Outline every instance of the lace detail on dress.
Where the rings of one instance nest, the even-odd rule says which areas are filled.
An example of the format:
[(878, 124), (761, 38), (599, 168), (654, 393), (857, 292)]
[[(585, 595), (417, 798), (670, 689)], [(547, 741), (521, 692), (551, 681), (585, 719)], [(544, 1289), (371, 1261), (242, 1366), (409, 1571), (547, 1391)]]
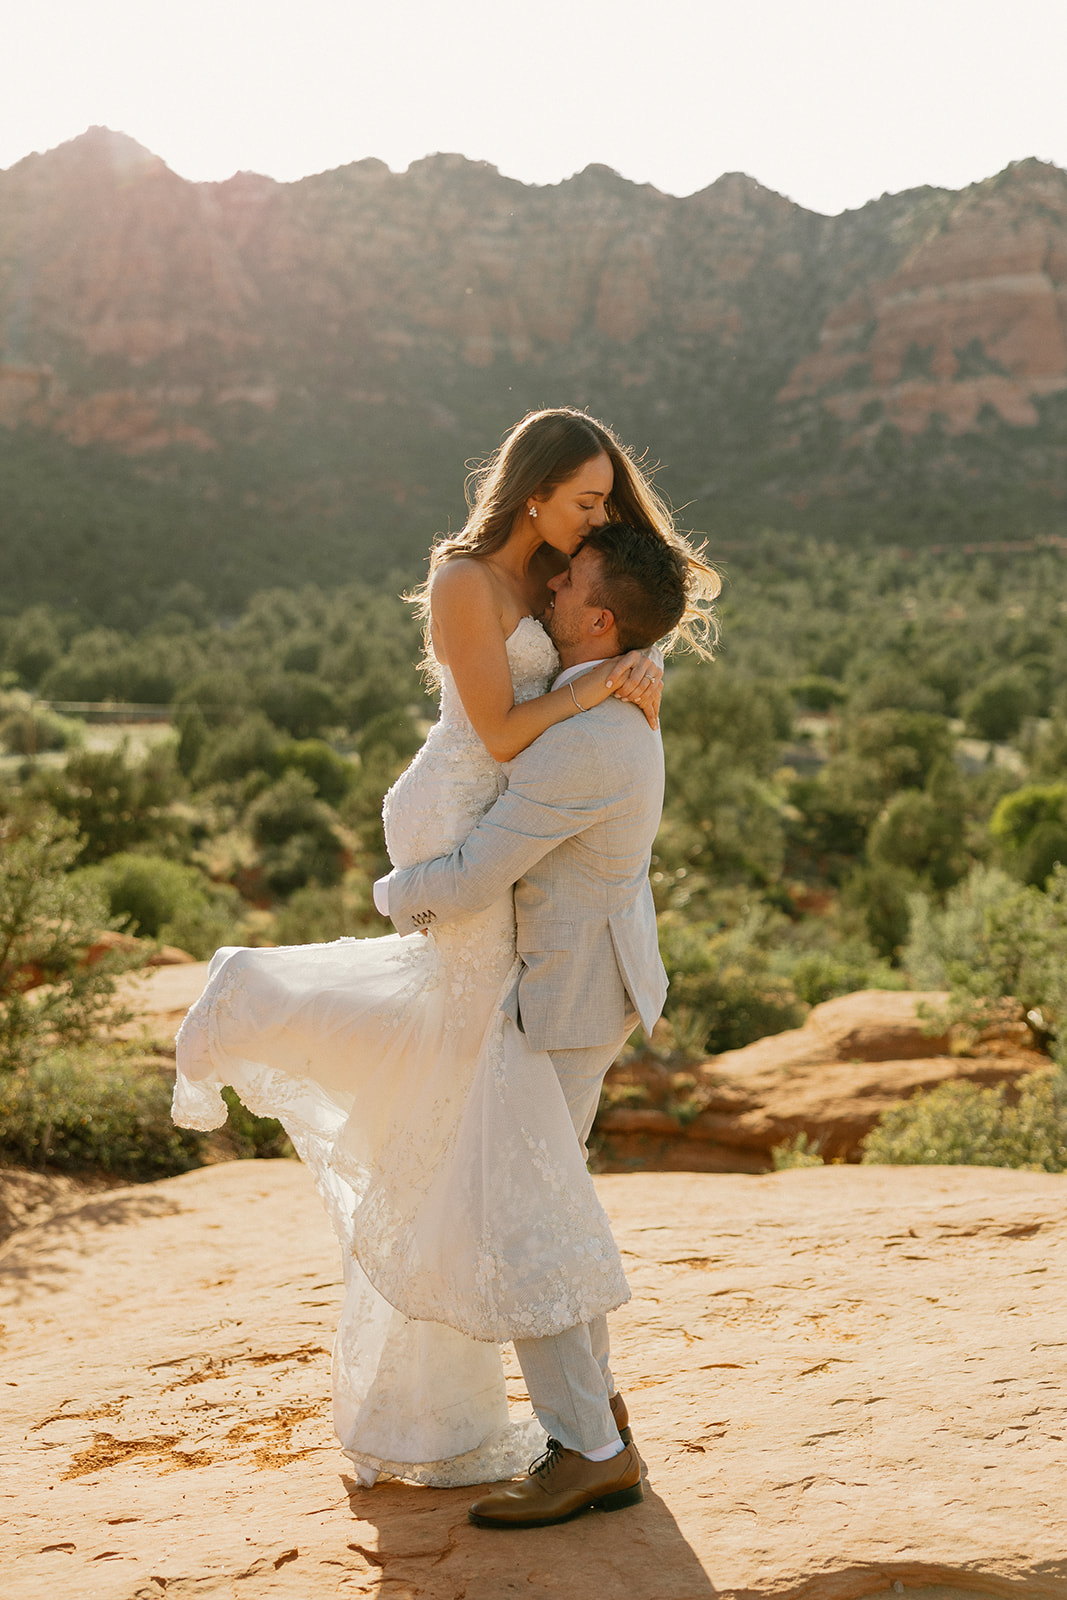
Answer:
[[(442, 666), (440, 716), (414, 760), (384, 797), (383, 808), (387, 846), (393, 866), (406, 867), (449, 852), (464, 840), (474, 824), (507, 787), (503, 773), (474, 732), (449, 669)], [(534, 617), (523, 617), (506, 642), (516, 704), (543, 694), (559, 668), (558, 654), (544, 630)]]
[[(343, 1448), (361, 1465), (427, 1483), (485, 1482), (520, 1470), (543, 1438), (536, 1422), (510, 1422), (497, 1342), (514, 1337), (543, 1337), (615, 1308), (629, 1297), (621, 1262), (587, 1171), (551, 1059), (536, 1051), (500, 1009), (518, 974), (511, 894), (479, 914), (420, 936), (354, 940), (267, 950), (225, 949), (215, 954), (205, 991), (179, 1030), (174, 1116), (203, 1130), (226, 1120), (221, 1087), (231, 1083), (251, 1111), (280, 1118), (313, 1174), (342, 1244), (347, 1290), (334, 1356), (335, 1423)], [(441, 715), (414, 761), (389, 792), (383, 807), (391, 859), (401, 866), (448, 852), (463, 840), (506, 785), (504, 775), (474, 735), (448, 670), (442, 669)], [(541, 624), (524, 617), (507, 642), (517, 701), (542, 693), (559, 664)]]

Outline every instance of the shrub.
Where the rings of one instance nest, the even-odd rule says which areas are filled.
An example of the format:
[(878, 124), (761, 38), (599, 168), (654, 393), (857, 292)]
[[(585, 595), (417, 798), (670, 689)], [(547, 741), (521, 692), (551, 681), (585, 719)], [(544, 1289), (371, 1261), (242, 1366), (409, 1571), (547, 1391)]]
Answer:
[(142, 844), (164, 845), (179, 838), (185, 825), (168, 810), (182, 788), (171, 746), (161, 745), (151, 749), (142, 762), (130, 763), (123, 747), (110, 752), (82, 751), (73, 754), (62, 771), (39, 771), (27, 785), (27, 795), (44, 802), (73, 823), (82, 837), (78, 863), (87, 865)]
[(54, 1040), (84, 1042), (113, 1010), (116, 975), (143, 963), (144, 954), (112, 952), (90, 964), (85, 957), (102, 929), (109, 925), (108, 905), (98, 887), (67, 871), (79, 851), (74, 826), (42, 808), (0, 818), (0, 1072), (31, 1065)]
[(962, 812), (933, 794), (909, 788), (897, 794), (871, 828), (867, 854), (872, 862), (890, 868), (900, 868), (926, 880), (935, 890), (943, 891), (959, 880), (965, 869), (961, 845)]
[[(247, 716), (235, 726), (224, 726), (209, 734), (203, 731), (206, 725), (196, 721), (193, 713), (184, 713), (183, 742), (195, 730), (198, 743), (192, 779), (196, 785), (239, 782), (251, 772), (260, 771), (276, 779), (283, 771), (282, 750), (284, 740), (262, 712), (257, 711)], [(191, 759), (191, 745), (189, 754), (182, 759)]]
[(899, 988), (903, 986), (901, 975), (887, 966), (871, 952), (869, 958), (844, 959), (827, 951), (811, 951), (794, 960), (788, 968), (788, 977), (798, 1000), (809, 1006), (814, 1006), (834, 997), (869, 988)]
[(99, 887), (108, 900), (110, 917), (120, 921), (132, 933), (151, 939), (159, 936), (162, 926), (176, 914), (182, 905), (192, 899), (206, 900), (203, 877), (196, 869), (162, 857), (122, 852), (97, 865), (84, 869), (79, 878)]
[(1038, 709), (1038, 700), (1032, 685), (1025, 672), (1019, 668), (1008, 668), (990, 676), (963, 702), (962, 711), (969, 732), (989, 741), (1004, 741), (1012, 738), (1019, 730), (1024, 718), (1035, 714)]
[(806, 1133), (801, 1132), (790, 1141), (774, 1147), (771, 1153), (774, 1170), (779, 1171), (800, 1168), (817, 1167), (825, 1165), (823, 1158)]
[[(971, 961), (951, 968), (953, 989), (952, 1010), (959, 1019), (976, 1027), (996, 1016), (1008, 999), (1017, 1006), (1040, 1043), (1056, 1038), (1067, 1022), (1067, 868), (1058, 865), (1052, 872), (1046, 892), (1032, 887), (1019, 888), (985, 907), (981, 935)], [(1061, 1038), (1056, 1048), (1060, 1059), (1067, 1057), (1067, 1038)]]
[(34, 704), (27, 695), (9, 694), (0, 697), (0, 745), (11, 754), (30, 756), (43, 752), (77, 748), (84, 742), (84, 726), (75, 719), (64, 717), (44, 707)]
[(79, 876), (100, 888), (107, 897), (111, 917), (126, 924), (130, 932), (177, 946), (204, 960), (222, 943), (239, 942), (240, 896), (231, 886), (213, 884), (197, 869), (159, 856), (121, 853), (93, 867), (85, 868)]
[(660, 922), (661, 948), (671, 985), (664, 1014), (675, 1030), (676, 1044), (694, 1055), (721, 1052), (740, 1047), (756, 1039), (800, 1025), (805, 1012), (787, 981), (770, 971), (765, 946), (768, 932), (765, 915), (751, 914), (726, 933), (666, 916)]
[(895, 960), (909, 933), (909, 903), (917, 888), (915, 876), (904, 869), (880, 861), (870, 865), (858, 867), (847, 881), (842, 896), (843, 902), (863, 915), (867, 937), (876, 952), (887, 960)]
[(259, 852), (263, 879), (274, 894), (285, 895), (313, 881), (326, 887), (338, 883), (344, 867), (344, 844), (337, 830), (337, 820), (331, 808), (317, 798), (313, 782), (301, 773), (291, 771), (259, 795), (249, 808), (246, 821)]
[(1003, 849), (1005, 862), (1023, 882), (1044, 886), (1058, 861), (1067, 864), (1067, 782), (1044, 785), (1029, 784), (1003, 797), (996, 806), (990, 824), (990, 833)]
[(244, 908), (239, 893), (229, 885), (212, 884), (209, 898), (188, 900), (180, 905), (172, 916), (160, 926), (159, 935), (160, 943), (178, 947), (200, 960), (208, 960), (221, 945), (246, 943), (246, 930), (241, 913)]
[(353, 872), (346, 875), (343, 883), (328, 888), (313, 884), (297, 889), (277, 913), (272, 937), (282, 945), (328, 942), (342, 937), (384, 932), (382, 922), (374, 908), (368, 880)]
[(1000, 869), (977, 865), (965, 880), (949, 890), (943, 907), (938, 907), (926, 894), (916, 893), (909, 900), (910, 919), (909, 936), (901, 954), (901, 961), (918, 989), (936, 989), (949, 987), (984, 961), (986, 916), (987, 910), (1018, 893), (1017, 883)]
[(75, 1172), (102, 1171), (135, 1180), (153, 1180), (186, 1171), (201, 1164), (201, 1137), (174, 1125), (170, 1116), (171, 1086), (169, 1075), (98, 1045), (86, 1049), (56, 1052), (0, 1079), (0, 1160), (10, 1164)]
[(223, 1133), (237, 1159), (260, 1159), (295, 1158), (296, 1153), (280, 1121), (273, 1118), (259, 1116), (249, 1111), (232, 1088), (226, 1087), (221, 1093), (230, 1111)]
[(274, 677), (259, 687), (255, 694), (257, 704), (275, 726), (284, 730), (297, 740), (316, 738), (327, 728), (337, 724), (342, 719), (337, 699), (330, 686), (312, 675), (301, 672), (287, 672)]
[(356, 770), (353, 762), (340, 755), (325, 742), (317, 739), (293, 740), (281, 747), (280, 756), (284, 768), (301, 772), (312, 781), (318, 797), (332, 806), (343, 800), (353, 786)]
[(810, 674), (790, 684), (790, 692), (799, 706), (814, 712), (826, 712), (843, 703), (847, 698), (847, 692), (841, 684), (830, 678), (815, 674)]
[(864, 1164), (911, 1164), (1000, 1166), (1061, 1172), (1067, 1169), (1067, 1072), (1062, 1069), (1033, 1073), (1023, 1084), (1015, 1105), (1004, 1085), (986, 1089), (969, 1082), (950, 1082), (918, 1095), (889, 1111), (863, 1142)]

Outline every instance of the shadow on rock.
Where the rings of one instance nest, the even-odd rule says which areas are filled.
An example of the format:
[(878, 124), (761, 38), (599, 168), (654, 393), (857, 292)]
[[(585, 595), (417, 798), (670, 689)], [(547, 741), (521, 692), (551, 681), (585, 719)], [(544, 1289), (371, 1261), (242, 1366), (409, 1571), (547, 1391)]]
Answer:
[(70, 1257), (84, 1254), (92, 1249), (97, 1230), (178, 1214), (184, 1208), (173, 1199), (158, 1193), (125, 1190), (71, 1209), (63, 1210), (19, 1232), (9, 1241), (0, 1259), (0, 1271), (11, 1290), (20, 1284), (27, 1288), (59, 1287), (70, 1265)]
[(614, 1514), (593, 1511), (552, 1527), (518, 1530), (476, 1528), (467, 1521), (467, 1507), (486, 1490), (478, 1487), (442, 1490), (388, 1481), (366, 1490), (348, 1476), (342, 1477), (353, 1518), (348, 1547), (381, 1572), (382, 1580), (424, 1600), (499, 1600), (508, 1593), (565, 1592), (594, 1595), (600, 1600), (702, 1600), (718, 1593), (695, 1551), (686, 1540), (669, 1508), (646, 1482), (644, 1502)]

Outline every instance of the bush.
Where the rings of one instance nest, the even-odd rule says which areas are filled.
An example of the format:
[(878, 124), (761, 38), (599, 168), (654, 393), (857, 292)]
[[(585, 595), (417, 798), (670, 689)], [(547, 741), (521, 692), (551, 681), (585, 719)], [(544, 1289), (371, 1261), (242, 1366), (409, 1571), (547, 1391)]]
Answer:
[(151, 939), (159, 938), (163, 926), (191, 902), (207, 903), (206, 881), (197, 869), (157, 856), (123, 852), (113, 856), (99, 865), (83, 869), (78, 878), (98, 887), (108, 899), (110, 917), (119, 921), (132, 933)]
[(328, 888), (313, 884), (297, 889), (276, 914), (272, 937), (282, 945), (327, 942), (346, 936), (383, 933), (382, 920), (374, 910), (369, 881), (353, 872), (346, 875), (344, 883)]
[(230, 1111), (223, 1133), (237, 1159), (260, 1159), (295, 1158), (296, 1153), (280, 1121), (273, 1118), (259, 1116), (249, 1111), (232, 1088), (226, 1087), (221, 1093)]
[(842, 901), (863, 915), (867, 937), (878, 955), (890, 961), (896, 960), (909, 934), (909, 904), (918, 887), (915, 876), (901, 867), (891, 866), (883, 862), (876, 862), (870, 865), (858, 867), (845, 884)]
[(984, 1088), (969, 1082), (951, 1082), (915, 1096), (886, 1114), (863, 1142), (863, 1163), (999, 1166), (1061, 1172), (1067, 1169), (1067, 1072), (1062, 1069), (1034, 1073), (1023, 1084), (1015, 1105), (1004, 1086)]
[(99, 887), (67, 872), (79, 849), (73, 825), (40, 808), (0, 819), (0, 1073), (31, 1065), (55, 1040), (84, 1043), (113, 1011), (116, 975), (144, 963), (144, 954), (112, 952), (89, 964), (86, 953), (109, 922), (109, 909)]
[(1057, 863), (1067, 864), (1067, 782), (1045, 785), (1029, 784), (1003, 797), (996, 806), (990, 824), (990, 832), (1003, 849), (1005, 862), (1022, 881), (1040, 887), (1046, 883)]
[(0, 744), (8, 753), (29, 756), (43, 752), (77, 748), (84, 742), (84, 728), (81, 722), (60, 715), (44, 707), (34, 704), (28, 696), (17, 694), (0, 695)]
[(123, 747), (110, 752), (83, 751), (73, 754), (62, 771), (38, 771), (27, 785), (27, 796), (42, 801), (71, 822), (82, 837), (78, 863), (88, 865), (140, 844), (166, 844), (180, 838), (185, 826), (169, 809), (182, 787), (172, 748), (162, 744), (152, 749), (140, 763), (130, 763)]
[(774, 1147), (771, 1152), (774, 1171), (823, 1166), (825, 1163), (816, 1146), (810, 1142), (807, 1133), (801, 1132), (790, 1141)]
[(126, 926), (129, 932), (176, 946), (201, 959), (208, 959), (221, 944), (240, 942), (242, 898), (232, 886), (212, 883), (197, 869), (158, 856), (121, 853), (98, 865), (81, 870), (79, 878), (99, 888), (106, 895), (112, 918)]
[(794, 960), (788, 969), (789, 980), (798, 1000), (809, 1006), (814, 1006), (834, 997), (870, 988), (902, 988), (901, 975), (889, 968), (871, 952), (869, 959), (845, 959), (826, 951), (811, 951)]
[(871, 828), (867, 852), (872, 863), (909, 872), (925, 880), (937, 891), (943, 891), (959, 880), (965, 869), (962, 848), (962, 810), (945, 803), (944, 799), (924, 791), (908, 789), (897, 794)]
[(808, 710), (816, 712), (825, 712), (830, 711), (847, 700), (847, 692), (839, 682), (821, 675), (810, 674), (792, 683), (789, 690), (798, 705)]
[(344, 847), (333, 811), (316, 796), (314, 784), (301, 773), (291, 771), (257, 797), (247, 812), (247, 824), (260, 854), (261, 877), (272, 892), (283, 896), (312, 882), (328, 887), (340, 881), (344, 865)]
[[(193, 781), (198, 786), (215, 783), (232, 783), (241, 781), (252, 771), (262, 772), (275, 779), (283, 772), (282, 748), (285, 741), (263, 713), (258, 711), (247, 716), (235, 726), (224, 726), (213, 733), (203, 733), (203, 723), (187, 720), (195, 713), (183, 713), (183, 746), (195, 727), (198, 741), (196, 759), (192, 769)], [(182, 760), (190, 760), (192, 755), (186, 754)]]
[(765, 916), (753, 913), (727, 933), (664, 916), (660, 922), (661, 947), (670, 982), (665, 1014), (674, 1031), (676, 1045), (694, 1055), (713, 1054), (740, 1047), (756, 1039), (801, 1025), (805, 1011), (787, 981), (770, 972), (765, 945), (768, 933)]
[(160, 942), (183, 950), (200, 960), (208, 960), (220, 946), (246, 943), (246, 930), (241, 913), (244, 908), (239, 893), (229, 885), (212, 884), (209, 898), (188, 900), (182, 903), (168, 920), (161, 925), (159, 932)]
[(281, 748), (280, 757), (285, 769), (301, 772), (312, 781), (319, 798), (334, 806), (344, 799), (354, 784), (356, 771), (352, 761), (339, 754), (321, 739), (293, 740)]
[[(984, 910), (981, 931), (970, 960), (950, 968), (953, 987), (952, 1012), (957, 1019), (978, 1028), (1003, 1012), (1004, 1002), (1012, 1002), (1041, 1044), (1064, 1034), (1067, 1021), (1067, 868), (1058, 865), (1052, 872), (1046, 892), (1032, 887), (1016, 888), (1013, 893), (992, 900)], [(1056, 1055), (1067, 1063), (1067, 1037), (1059, 1037)]]
[(256, 702), (272, 723), (298, 740), (316, 739), (326, 729), (339, 723), (341, 715), (337, 699), (331, 687), (312, 675), (300, 672), (289, 672), (278, 675), (259, 687), (255, 694)]
[(1004, 741), (1012, 738), (1019, 730), (1024, 718), (1034, 715), (1039, 708), (1036, 694), (1026, 673), (1021, 668), (1008, 668), (987, 678), (963, 703), (962, 712), (969, 732), (987, 741)]
[(151, 1180), (182, 1173), (201, 1164), (201, 1137), (174, 1125), (170, 1117), (171, 1083), (168, 1075), (114, 1051), (93, 1047), (54, 1053), (0, 1079), (0, 1160), (8, 1164), (73, 1172), (100, 1171), (135, 1180)]
[(949, 891), (943, 907), (938, 907), (926, 894), (916, 893), (909, 900), (910, 920), (909, 935), (900, 959), (916, 988), (935, 989), (950, 987), (982, 963), (985, 957), (986, 913), (994, 906), (1018, 893), (1017, 883), (1000, 869), (980, 865), (973, 868), (969, 876)]

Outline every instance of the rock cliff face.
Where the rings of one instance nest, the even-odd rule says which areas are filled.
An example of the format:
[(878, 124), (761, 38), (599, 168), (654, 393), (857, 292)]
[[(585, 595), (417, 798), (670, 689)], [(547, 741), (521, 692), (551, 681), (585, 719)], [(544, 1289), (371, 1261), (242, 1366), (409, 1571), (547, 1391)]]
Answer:
[(256, 513), (395, 537), (401, 560), (415, 554), (447, 514), (459, 515), (462, 464), (532, 404), (586, 404), (667, 465), (667, 487), (708, 527), (878, 487), (886, 435), (935, 439), (922, 458), (930, 486), (959, 465), (951, 438), (999, 430), (1017, 456), (1025, 446), (1052, 505), (1067, 481), (1067, 174), (1030, 160), (960, 194), (930, 189), (889, 197), (837, 218), (818, 217), (737, 173), (679, 200), (595, 166), (556, 187), (530, 188), (459, 156), (431, 156), (398, 176), (372, 159), (286, 185), (248, 173), (219, 184), (189, 184), (125, 135), (96, 130), (0, 174), (0, 426), (121, 455), (141, 482), (188, 484), (208, 519), (220, 499)]
[(800, 360), (778, 399), (783, 402), (816, 396), (833, 414), (872, 433), (888, 418), (908, 433), (919, 433), (938, 415), (951, 434), (976, 428), (984, 407), (1021, 428), (1038, 424), (1037, 400), (1067, 389), (1067, 183), (1061, 170), (1032, 160), (962, 194), (942, 197), (892, 273), (865, 284), (831, 309), (820, 332), (819, 347)]

